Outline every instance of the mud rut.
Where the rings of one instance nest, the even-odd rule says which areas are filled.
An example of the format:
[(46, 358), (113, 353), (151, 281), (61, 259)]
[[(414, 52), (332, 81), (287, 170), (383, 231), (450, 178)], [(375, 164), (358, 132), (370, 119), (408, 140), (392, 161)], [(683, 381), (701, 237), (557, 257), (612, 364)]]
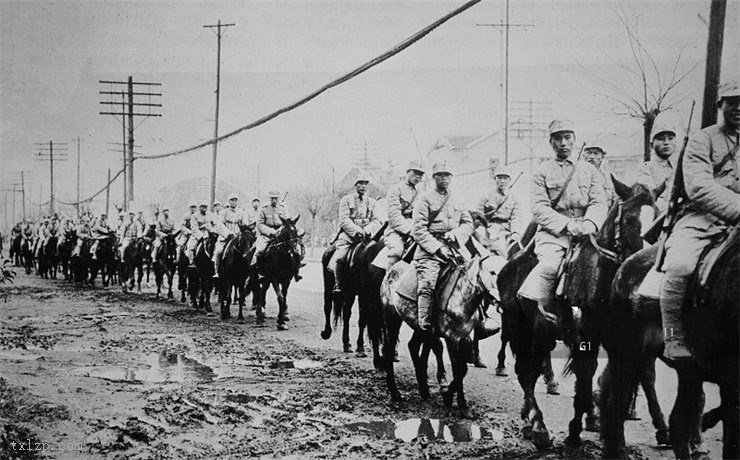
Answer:
[[(584, 447), (576, 453), (564, 453), (561, 447), (573, 403), (571, 396), (547, 396), (538, 390), (554, 440), (553, 448), (539, 451), (520, 437), (518, 413), (522, 398), (514, 377), (495, 378), (491, 369), (469, 371), (467, 391), (474, 418), (462, 421), (456, 412), (446, 415), (436, 388), (429, 402), (420, 401), (404, 342), (399, 349), (402, 362), (397, 371), (399, 387), (406, 400), (397, 406), (390, 405), (384, 381), (373, 371), (371, 360), (341, 353), (338, 336), (325, 343), (317, 337), (322, 324), (321, 295), (293, 288), (289, 297), (292, 319), (289, 332), (275, 331), (276, 302), (268, 297), (267, 327), (256, 328), (251, 310), (244, 325), (203, 315), (178, 302), (153, 301), (153, 292), (123, 295), (116, 289), (79, 289), (66, 283), (19, 275), (8, 302), (0, 305), (0, 458), (246, 458), (435, 458), (446, 459), (491, 458), (600, 458), (600, 447), (596, 433), (584, 433)], [(672, 458), (671, 452), (638, 446), (633, 449), (634, 458)], [(644, 443), (650, 445), (651, 429), (649, 420), (644, 420), (632, 431), (643, 431)], [(434, 365), (430, 363), (430, 377), (433, 382)], [(513, 373), (513, 361), (508, 359), (509, 371)]]

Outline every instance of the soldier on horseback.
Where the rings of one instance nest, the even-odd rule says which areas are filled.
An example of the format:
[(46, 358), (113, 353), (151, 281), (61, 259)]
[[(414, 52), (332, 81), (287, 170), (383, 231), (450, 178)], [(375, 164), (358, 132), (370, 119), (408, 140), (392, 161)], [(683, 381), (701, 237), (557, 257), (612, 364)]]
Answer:
[(737, 157), (740, 128), (740, 80), (734, 79), (719, 86), (717, 105), (723, 116), (723, 120), (690, 136), (681, 165), (686, 199), (678, 214), (679, 218), (665, 244), (665, 258), (662, 266), (666, 275), (661, 286), (660, 301), (665, 346), (664, 355), (669, 360), (691, 359), (692, 353), (685, 342), (685, 336), (681, 321), (681, 311), (690, 281), (705, 248), (740, 221), (740, 174)]
[(603, 160), (606, 154), (606, 152), (600, 142), (590, 142), (585, 145), (583, 155), (585, 161), (591, 164), (600, 172), (604, 179), (605, 192), (607, 209), (610, 209), (613, 203), (617, 202), (619, 198), (615, 191), (614, 185), (610, 175), (605, 170)]
[[(261, 203), (259, 198), (255, 196), (251, 202), (251, 208), (248, 208), (245, 212), (245, 219), (247, 224), (257, 223), (259, 219), (261, 213), (260, 204)], [(259, 239), (259, 233), (258, 236)]]
[(391, 186), (386, 195), (388, 220), (388, 225), (383, 236), (386, 249), (388, 269), (400, 260), (407, 242), (411, 237), (413, 226), (412, 212), (414, 203), (418, 196), (417, 184), (421, 181), (424, 174), (423, 165), (418, 161), (411, 161), (406, 169), (407, 177), (396, 185)]
[[(189, 240), (192, 233), (191, 226), (191, 219), (196, 213), (198, 207), (193, 201), (189, 205), (189, 213), (185, 215), (182, 219), (176, 242), (176, 246), (177, 256), (176, 263), (179, 263), (182, 252)], [(190, 257), (189, 259), (191, 264), (193, 259)]]
[(215, 271), (214, 278), (219, 278), (218, 273), (224, 249), (229, 240), (235, 236), (239, 231), (239, 225), (241, 224), (244, 213), (242, 209), (238, 207), (239, 196), (232, 193), (229, 197), (229, 206), (222, 210), (219, 216), (217, 231), (219, 235), (216, 243), (212, 260), (214, 264)]
[(49, 222), (49, 217), (45, 216), (37, 225), (35, 232), (34, 257), (38, 257), (39, 250), (46, 239), (46, 233)]
[(80, 224), (77, 225), (76, 230), (77, 241), (76, 246), (71, 256), (80, 256), (82, 248), (84, 242), (90, 239), (92, 235), (92, 232), (90, 224), (90, 219), (88, 215), (84, 214), (81, 218)]
[(363, 171), (355, 181), (355, 193), (347, 194), (340, 200), (338, 214), (340, 228), (334, 243), (336, 249), (328, 265), (328, 269), (334, 273), (335, 279), (334, 293), (339, 294), (344, 283), (344, 274), (342, 269), (337, 269), (338, 265), (343, 265), (348, 254), (358, 243), (369, 238), (381, 228), (382, 224), (376, 213), (376, 199), (365, 196), (369, 182), (369, 177)]
[(122, 261), (126, 249), (131, 243), (133, 239), (143, 237), (143, 230), (139, 222), (135, 218), (135, 212), (131, 209), (128, 213), (128, 219), (118, 230), (118, 236), (120, 243), (120, 249), (121, 259)]
[[(285, 206), (279, 202), (279, 192), (275, 190), (269, 192), (270, 203), (263, 206), (256, 215), (257, 233), (257, 238), (255, 242), (255, 251), (251, 263), (252, 268), (261, 261), (266, 249), (282, 222), (280, 218), (288, 219), (289, 215)], [(251, 219), (249, 211), (246, 215), (247, 219)]]
[(419, 246), (414, 256), (418, 281), (418, 323), (421, 330), (430, 331), (429, 311), (432, 303), (432, 298), (442, 265), (455, 257), (451, 244), (463, 246), (473, 233), (473, 225), (471, 216), (462, 204), (452, 197), (449, 190), (452, 174), (446, 163), (438, 163), (433, 166), (432, 175), (435, 182), (435, 188), (423, 194), (416, 203), (413, 210), (413, 238)]
[(174, 221), (169, 214), (169, 207), (164, 206), (161, 213), (157, 218), (155, 230), (155, 239), (153, 243), (151, 253), (152, 263), (157, 262), (157, 253), (163, 242), (165, 236), (173, 233), (175, 229), (175, 225)]
[[(665, 190), (670, 191), (672, 187), (672, 183), (674, 174), (675, 160), (671, 158), (676, 150), (676, 142), (677, 130), (673, 125), (664, 120), (657, 119), (651, 131), (651, 144), (654, 155), (651, 156), (650, 161), (644, 163), (638, 168), (636, 182), (643, 184), (652, 189), (656, 189), (665, 184)], [(658, 197), (656, 197), (656, 204), (660, 212), (665, 211), (668, 205), (668, 193), (664, 192)]]
[(597, 232), (605, 220), (607, 212), (603, 175), (590, 163), (575, 161), (570, 158), (575, 140), (575, 131), (573, 123), (568, 120), (554, 120), (549, 124), (550, 144), (556, 157), (541, 164), (534, 173), (531, 195), (531, 208), (534, 221), (539, 225), (535, 238), (535, 251), (538, 261), (521, 286), (518, 292), (520, 296), (538, 303), (538, 309), (549, 321), (557, 322), (558, 317), (550, 311), (561, 266), (572, 243), (572, 238)]
[(477, 209), (484, 217), (488, 225), (488, 237), (486, 243), (487, 248), (500, 256), (507, 257), (510, 245), (519, 243), (527, 224), (524, 220), (522, 205), (518, 197), (509, 192), (511, 177), (510, 171), (504, 166), (497, 168), (494, 177), (496, 187), (487, 193), (479, 200)]
[(199, 243), (206, 240), (211, 232), (215, 232), (218, 227), (218, 219), (211, 213), (207, 212), (208, 205), (202, 202), (197, 210), (190, 218), (188, 226), (191, 233), (187, 242), (185, 253), (189, 261), (189, 268), (195, 268), (195, 251)]
[(99, 220), (95, 224), (92, 229), (92, 235), (94, 239), (94, 242), (91, 248), (92, 259), (95, 260), (97, 259), (97, 250), (99, 243), (101, 239), (107, 238), (111, 235), (113, 231), (108, 224), (107, 219), (107, 214), (102, 213)]

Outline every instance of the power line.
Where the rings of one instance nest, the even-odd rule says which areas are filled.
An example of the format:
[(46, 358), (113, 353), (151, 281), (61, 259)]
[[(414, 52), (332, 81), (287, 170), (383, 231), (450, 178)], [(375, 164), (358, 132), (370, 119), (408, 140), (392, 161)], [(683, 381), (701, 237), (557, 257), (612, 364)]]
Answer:
[(269, 114), (255, 121), (215, 139), (203, 142), (194, 146), (166, 153), (141, 156), (140, 159), (157, 159), (180, 155), (194, 151), (232, 137), (246, 130), (252, 129), (270, 121), (284, 113), (291, 111), (305, 104), (330, 89), (346, 82), (354, 78), (406, 49), (452, 18), (460, 14), (480, 2), (482, 0), (470, 0), (460, 7), (454, 10), (413, 35), (391, 49), (342, 76), (332, 81), (305, 97), (291, 104)]

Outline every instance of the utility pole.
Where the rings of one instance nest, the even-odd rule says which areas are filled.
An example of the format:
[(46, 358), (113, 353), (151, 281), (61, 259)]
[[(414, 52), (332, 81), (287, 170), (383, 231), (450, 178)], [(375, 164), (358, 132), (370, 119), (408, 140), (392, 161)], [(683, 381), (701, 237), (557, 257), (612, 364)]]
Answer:
[(108, 214), (109, 214), (110, 192), (111, 172), (110, 168), (109, 167), (107, 176), (106, 197), (106, 214), (109, 218)]
[(702, 116), (702, 128), (715, 124), (717, 120), (717, 109), (716, 105), (718, 90), (718, 84), (720, 83), (722, 52), (726, 6), (726, 0), (712, 0), (710, 9), (709, 32), (707, 46), (704, 94)]
[[(39, 150), (37, 161), (46, 161), (48, 158), (50, 169), (50, 191), (49, 214), (51, 217), (54, 213), (55, 208), (54, 206), (55, 200), (54, 191), (55, 193), (54, 184), (54, 170), (53, 166), (55, 161), (67, 161), (64, 153), (57, 153), (57, 158), (54, 157), (55, 146), (53, 141), (49, 141), (48, 150), (44, 143), (37, 143), (35, 144)], [(56, 148), (57, 152), (64, 152), (67, 150), (66, 143), (56, 143)]]
[(504, 78), (504, 138), (504, 164), (508, 164), (509, 150), (509, 29), (512, 27), (534, 27), (534, 24), (514, 24), (509, 22), (509, 0), (506, 0), (505, 7), (505, 21), (493, 24), (475, 24), (478, 26), (493, 27), (504, 31), (505, 53), (504, 67), (505, 65)]
[(22, 213), (23, 221), (27, 220), (26, 219), (25, 197), (25, 188), (24, 171), (21, 171), (21, 184), (22, 204)]
[(203, 28), (216, 29), (217, 43), (217, 55), (216, 78), (216, 88), (215, 92), (216, 98), (215, 109), (214, 132), (214, 137), (212, 159), (211, 184), (210, 197), (210, 206), (212, 207), (215, 201), (216, 178), (217, 168), (218, 125), (219, 114), (220, 78), (220, 62), (221, 48), (222, 28), (225, 28), (236, 25), (234, 23), (228, 24), (222, 24), (220, 18), (216, 25), (204, 25)]
[[(163, 94), (149, 91), (134, 91), (134, 85), (149, 87), (161, 86), (161, 83), (143, 82), (135, 82), (130, 75), (126, 81), (114, 81), (100, 80), (100, 84), (115, 85), (126, 85), (118, 91), (100, 91), (99, 94), (112, 96), (110, 101), (100, 101), (100, 104), (112, 106), (121, 105), (121, 112), (105, 111), (98, 112), (102, 115), (121, 116), (121, 123), (125, 124), (128, 117), (128, 139), (126, 139), (126, 126), (124, 126), (124, 144), (128, 142), (128, 149), (125, 153), (125, 160), (124, 169), (126, 176), (124, 181), (125, 187), (124, 208), (126, 209), (129, 203), (134, 200), (134, 171), (133, 167), (134, 157), (134, 116), (151, 117), (161, 117), (161, 113), (152, 113), (152, 108), (161, 108), (162, 104), (150, 102), (152, 97), (159, 97)], [(135, 102), (135, 96), (147, 96), (149, 102)], [(126, 101), (120, 102), (111, 100), (114, 95), (129, 99)], [(134, 111), (134, 107), (148, 107), (147, 113)]]
[(77, 139), (77, 176), (76, 199), (76, 205), (77, 215), (80, 216), (80, 157), (80, 138), (78, 135)]

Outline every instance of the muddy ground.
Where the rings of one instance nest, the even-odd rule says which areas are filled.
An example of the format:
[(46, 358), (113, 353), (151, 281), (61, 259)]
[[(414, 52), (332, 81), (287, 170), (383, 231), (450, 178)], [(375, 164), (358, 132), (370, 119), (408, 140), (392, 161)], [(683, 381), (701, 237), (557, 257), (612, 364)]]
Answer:
[[(20, 273), (0, 312), (0, 458), (266, 458), (418, 458), (431, 459), (510, 458), (548, 459), (563, 458), (600, 458), (598, 434), (584, 432), (584, 447), (576, 452), (564, 452), (562, 446), (572, 408), (572, 378), (559, 377), (562, 395), (546, 395), (544, 384), (538, 383), (537, 396), (554, 439), (553, 448), (539, 451), (521, 437), (519, 416), (521, 393), (514, 376), (494, 377), (494, 355), (499, 346), (498, 337), (483, 343), (482, 352), (489, 369), (471, 368), (465, 383), (473, 418), (463, 420), (456, 410), (446, 415), (437, 389), (426, 403), (419, 398), (408, 352), (401, 345), (397, 376), (404, 403), (390, 405), (384, 381), (374, 371), (371, 359), (343, 353), (338, 334), (325, 342), (318, 336), (323, 324), (318, 266), (309, 263), (305, 279), (291, 289), (289, 296), (291, 319), (289, 331), (281, 332), (275, 329), (275, 296), (268, 297), (268, 327), (257, 328), (250, 309), (244, 324), (205, 315), (175, 301), (155, 301), (151, 287), (142, 293), (122, 294), (118, 288), (79, 289), (63, 281), (40, 280)], [(640, 397), (637, 409), (643, 420), (628, 422), (626, 436), (635, 459), (673, 458), (670, 449), (656, 447), (644, 397)], [(666, 418), (675, 396), (675, 377), (659, 362), (659, 394)], [(718, 456), (721, 425), (705, 434), (706, 445)], [(717, 405), (717, 389), (707, 384), (707, 407)], [(561, 370), (564, 359), (556, 353), (555, 368)], [(435, 365), (430, 362), (430, 382), (434, 382)], [(513, 360), (506, 361), (512, 374)]]

